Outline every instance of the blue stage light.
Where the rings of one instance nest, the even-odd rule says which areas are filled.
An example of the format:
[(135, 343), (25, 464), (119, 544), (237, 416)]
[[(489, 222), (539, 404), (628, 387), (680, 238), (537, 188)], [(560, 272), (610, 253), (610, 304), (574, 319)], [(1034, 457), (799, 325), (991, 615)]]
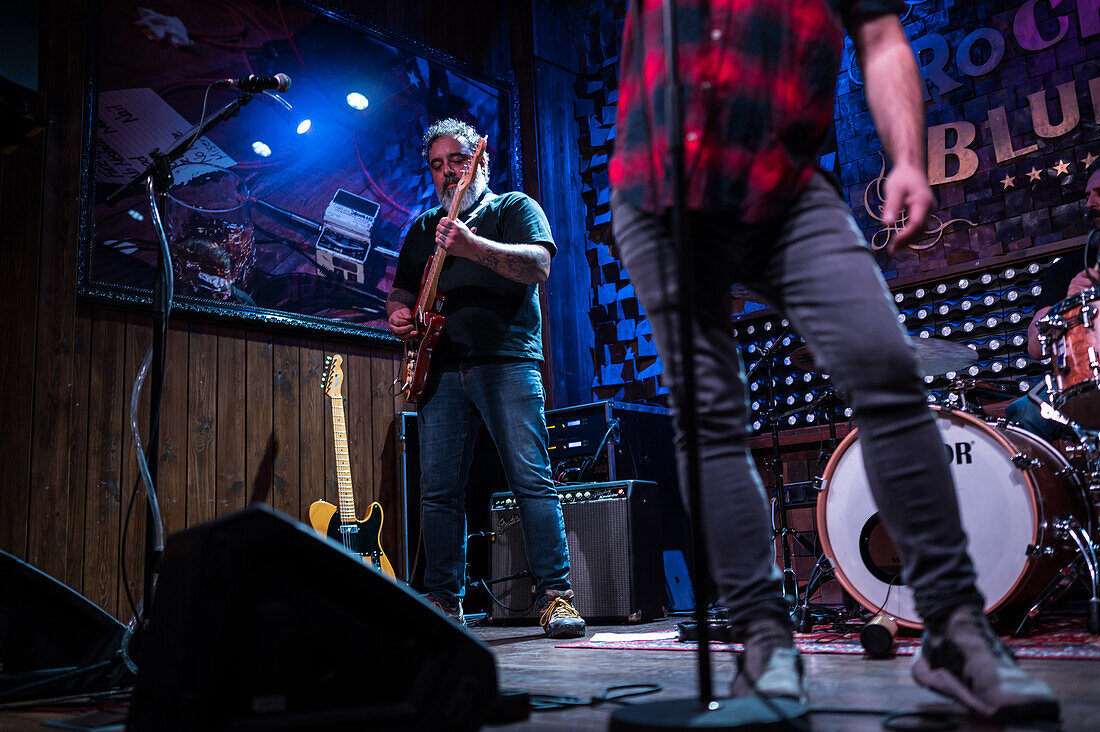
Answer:
[(363, 110), (368, 106), (369, 102), (367, 98), (362, 94), (357, 92), (353, 92), (347, 95), (347, 103), (353, 108), (357, 110)]
[(252, 146), (253, 151), (260, 157), (266, 157), (270, 156), (272, 152), (269, 146), (261, 141), (255, 141)]
[(126, 212), (130, 217), (137, 221), (143, 221), (144, 217), (141, 213), (135, 210), (131, 209)]
[(311, 120), (305, 119), (300, 122), (296, 129), (298, 134), (304, 134), (311, 129)]

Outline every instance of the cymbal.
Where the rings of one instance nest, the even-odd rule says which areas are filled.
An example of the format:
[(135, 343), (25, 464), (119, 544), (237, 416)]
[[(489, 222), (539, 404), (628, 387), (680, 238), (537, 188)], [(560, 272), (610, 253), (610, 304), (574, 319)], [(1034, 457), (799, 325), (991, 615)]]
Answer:
[[(922, 376), (938, 375), (951, 371), (957, 371), (975, 362), (977, 358), (975, 351), (964, 344), (938, 338), (911, 338), (917, 351), (918, 369)], [(823, 372), (817, 364), (807, 346), (803, 346), (790, 353), (791, 365), (802, 370), (813, 372)]]

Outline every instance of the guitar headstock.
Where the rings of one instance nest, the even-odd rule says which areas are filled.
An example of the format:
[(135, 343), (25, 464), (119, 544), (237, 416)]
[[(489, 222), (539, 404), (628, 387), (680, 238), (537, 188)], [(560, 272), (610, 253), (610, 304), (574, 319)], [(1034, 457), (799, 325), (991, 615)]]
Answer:
[(458, 210), (465, 192), (475, 178), (482, 161), (487, 141), (487, 137), (481, 137), (478, 142), (473, 155), (470, 160), (457, 185), (452, 205), (449, 214), (449, 218), (455, 218), (460, 211)]
[(343, 357), (339, 354), (334, 354), (326, 357), (325, 364), (325, 371), (322, 380), (322, 387), (329, 397), (336, 398), (341, 397), (341, 392), (343, 377), (342, 367)]

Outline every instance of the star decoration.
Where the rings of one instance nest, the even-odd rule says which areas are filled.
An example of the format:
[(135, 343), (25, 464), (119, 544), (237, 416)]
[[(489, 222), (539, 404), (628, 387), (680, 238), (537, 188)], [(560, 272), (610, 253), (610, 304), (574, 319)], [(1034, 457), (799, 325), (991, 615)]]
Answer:
[(1051, 173), (1055, 175), (1061, 175), (1068, 174), (1069, 163), (1066, 162), (1060, 159), (1056, 164), (1051, 170)]
[(1039, 180), (1041, 175), (1041, 171), (1033, 167), (1027, 174), (1030, 180), (1034, 182)]
[(1081, 161), (1085, 169), (1088, 169), (1098, 158), (1090, 153), (1087, 153), (1085, 157)]
[(1000, 181), (1003, 185), (1003, 190), (1006, 190), (1010, 187), (1015, 187), (1015, 177), (1006, 174), (1005, 178), (1001, 181)]

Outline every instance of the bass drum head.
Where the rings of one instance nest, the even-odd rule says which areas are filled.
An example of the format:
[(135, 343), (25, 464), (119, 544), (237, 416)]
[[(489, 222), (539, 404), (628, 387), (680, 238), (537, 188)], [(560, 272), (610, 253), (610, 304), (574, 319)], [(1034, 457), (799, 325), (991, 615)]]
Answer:
[[(1010, 596), (1028, 568), (1027, 547), (1036, 542), (1037, 526), (1035, 492), (1027, 472), (1014, 467), (1011, 457), (1016, 453), (1007, 440), (981, 421), (963, 413), (942, 411), (932, 406), (956, 485), (962, 524), (968, 536), (968, 548), (977, 572), (977, 585), (985, 599), (985, 612), (993, 611)], [(867, 610), (880, 610), (896, 618), (901, 625), (912, 628), (922, 627), (911, 589), (902, 582), (898, 552), (883, 528), (868, 483), (857, 432), (851, 432), (825, 468), (824, 489), (818, 500), (818, 524), (825, 550), (843, 587)]]

